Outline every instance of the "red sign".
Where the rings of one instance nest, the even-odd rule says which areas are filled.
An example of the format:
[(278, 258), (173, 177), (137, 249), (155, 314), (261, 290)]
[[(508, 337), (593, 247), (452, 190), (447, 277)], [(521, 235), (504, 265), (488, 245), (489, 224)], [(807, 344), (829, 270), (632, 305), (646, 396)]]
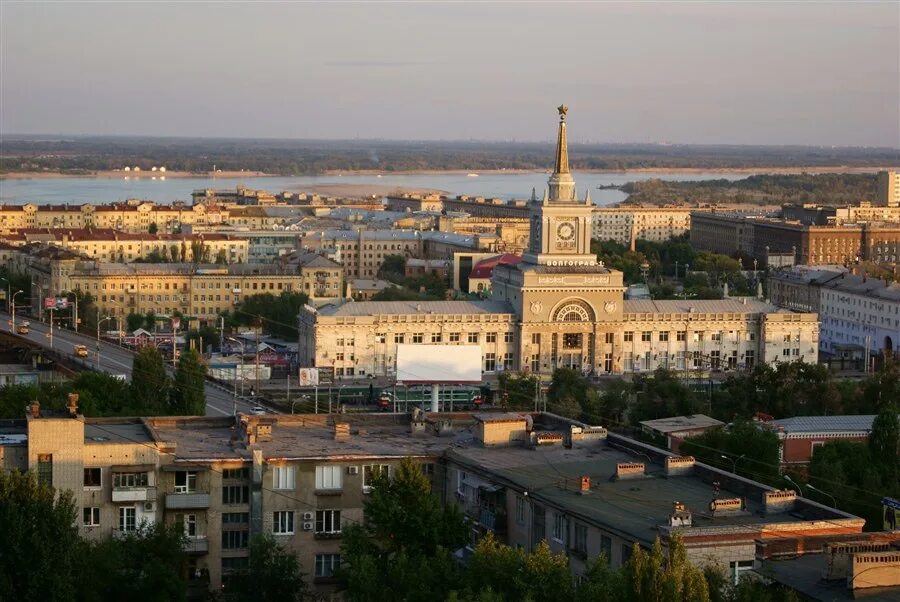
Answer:
[(56, 299), (53, 297), (48, 297), (44, 298), (44, 308), (47, 309), (55, 309), (56, 307)]

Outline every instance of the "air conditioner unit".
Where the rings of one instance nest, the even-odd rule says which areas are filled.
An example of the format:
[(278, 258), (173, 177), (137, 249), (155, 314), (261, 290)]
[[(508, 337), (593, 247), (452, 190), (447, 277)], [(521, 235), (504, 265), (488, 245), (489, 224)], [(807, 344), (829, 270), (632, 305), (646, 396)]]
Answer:
[(309, 531), (313, 530), (313, 523), (311, 522), (307, 522), (303, 523), (303, 530), (305, 531)]
[(145, 511), (149, 512), (157, 510), (156, 509), (156, 502), (150, 501), (146, 501), (143, 506), (144, 510)]
[(314, 518), (314, 514), (311, 512), (305, 512), (303, 515), (303, 520), (308, 521), (312, 520)]
[(359, 473), (359, 467), (357, 466), (348, 466), (347, 469), (347, 474), (350, 475), (358, 475)]

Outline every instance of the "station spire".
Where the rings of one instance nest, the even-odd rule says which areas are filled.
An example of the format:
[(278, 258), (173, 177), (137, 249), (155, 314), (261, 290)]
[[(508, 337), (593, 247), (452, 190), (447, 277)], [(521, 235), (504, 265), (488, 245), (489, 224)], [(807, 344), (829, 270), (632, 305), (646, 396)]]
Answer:
[(575, 184), (569, 168), (566, 122), (568, 107), (563, 104), (557, 108), (559, 115), (558, 133), (554, 171), (548, 181), (550, 202), (558, 201), (565, 202), (575, 202)]

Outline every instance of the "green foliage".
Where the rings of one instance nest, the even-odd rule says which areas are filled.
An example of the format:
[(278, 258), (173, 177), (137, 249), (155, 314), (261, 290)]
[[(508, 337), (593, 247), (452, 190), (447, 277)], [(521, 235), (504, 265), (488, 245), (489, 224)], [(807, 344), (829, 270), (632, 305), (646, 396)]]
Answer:
[(181, 354), (178, 363), (172, 388), (172, 396), (171, 406), (175, 414), (201, 416), (205, 414), (206, 403), (205, 398), (205, 377), (207, 369), (205, 364), (200, 361), (200, 357), (197, 351), (192, 348)]
[(679, 415), (692, 415), (699, 409), (699, 401), (694, 391), (685, 385), (682, 379), (678, 378), (675, 372), (658, 367), (651, 376), (637, 375), (633, 378), (634, 388), (637, 393), (637, 401), (629, 411), (629, 417), (633, 425), (638, 425), (641, 421)]
[(457, 506), (443, 506), (439, 498), (431, 492), (431, 484), (417, 463), (408, 458), (403, 460), (392, 478), (385, 474), (377, 474), (372, 481), (372, 490), (364, 502), (365, 522), (345, 529), (341, 544), (342, 568), (339, 577), (351, 601), (392, 600), (433, 600), (444, 596), (456, 580), (458, 568), (448, 551), (461, 547), (467, 540), (468, 532), (464, 518)]
[(143, 327), (152, 333), (154, 331), (156, 326), (157, 318), (154, 311), (150, 310), (145, 314)]
[(62, 602), (74, 599), (77, 586), (75, 576), (80, 559), (82, 546), (75, 526), (76, 508), (71, 491), (60, 491), (58, 497), (51, 487), (40, 484), (33, 473), (7, 472), (0, 471), (0, 600), (17, 600), (25, 602)]
[(400, 277), (405, 277), (405, 272), (406, 258), (401, 255), (387, 255), (378, 271), (379, 278)]
[(171, 386), (162, 355), (158, 349), (152, 346), (144, 346), (139, 349), (134, 357), (132, 369), (131, 392), (135, 407), (144, 409), (142, 414), (153, 415), (163, 415), (169, 413), (169, 391)]
[[(219, 330), (211, 326), (203, 326), (198, 329), (188, 331), (185, 338), (189, 347), (193, 341), (201, 355), (208, 346), (212, 345), (213, 348), (218, 348), (220, 344), (220, 334)], [(200, 346), (202, 339), (202, 349)]]
[(622, 599), (658, 602), (708, 602), (710, 598), (708, 586), (702, 571), (688, 562), (686, 552), (680, 539), (676, 534), (665, 550), (658, 537), (649, 553), (635, 543), (631, 557), (623, 569), (624, 595)]
[(898, 420), (898, 408), (894, 402), (884, 404), (881, 410), (876, 416), (873, 422), (872, 431), (869, 442), (872, 455), (874, 459), (885, 466), (895, 477), (897, 472), (897, 457), (900, 452), (900, 420)]
[(680, 454), (694, 456), (697, 460), (732, 472), (735, 461), (737, 474), (759, 481), (779, 486), (784, 485), (779, 474), (780, 456), (780, 442), (774, 430), (759, 427), (753, 422), (746, 420), (736, 420), (727, 430), (723, 428), (709, 430), (699, 436), (686, 439), (681, 445)]
[(509, 409), (522, 410), (533, 410), (535, 397), (539, 378), (522, 373), (501, 372), (498, 378), (498, 387), (501, 399), (495, 401), (495, 405)]
[(420, 301), (431, 300), (428, 295), (405, 287), (396, 286), (394, 287), (387, 287), (376, 293), (371, 297), (371, 301)]
[(249, 567), (245, 570), (239, 571), (229, 578), (225, 591), (228, 598), (238, 602), (300, 602), (312, 598), (300, 569), (299, 561), (295, 553), (278, 544), (273, 535), (267, 533), (253, 537), (250, 543), (249, 556)]
[(233, 314), (236, 322), (242, 325), (255, 325), (260, 320), (265, 331), (289, 340), (296, 340), (298, 334), (296, 322), (302, 306), (308, 302), (308, 296), (304, 293), (284, 291), (278, 296), (268, 293), (246, 296)]
[(553, 554), (545, 540), (530, 554), (520, 549), (514, 549), (497, 541), (490, 532), (479, 541), (469, 562), (465, 576), (466, 586), (471, 595), (490, 592), (502, 600), (548, 600), (557, 599), (566, 600), (572, 597), (574, 590), (566, 553)]
[(215, 263), (218, 264), (223, 265), (228, 263), (227, 256), (225, 249), (220, 249), (217, 253), (215, 259)]
[(157, 234), (158, 230), (158, 227), (155, 221), (149, 225), (148, 232), (150, 234)]
[(131, 333), (140, 328), (144, 326), (146, 316), (141, 314), (131, 313), (126, 316), (126, 327), (128, 332)]
[(186, 584), (181, 571), (186, 558), (184, 550), (185, 538), (181, 524), (146, 524), (120, 538), (111, 538), (87, 544), (86, 556), (83, 561), (84, 586), (80, 599), (86, 602), (99, 602), (115, 599), (128, 600), (132, 602), (155, 602), (184, 600), (186, 596)]

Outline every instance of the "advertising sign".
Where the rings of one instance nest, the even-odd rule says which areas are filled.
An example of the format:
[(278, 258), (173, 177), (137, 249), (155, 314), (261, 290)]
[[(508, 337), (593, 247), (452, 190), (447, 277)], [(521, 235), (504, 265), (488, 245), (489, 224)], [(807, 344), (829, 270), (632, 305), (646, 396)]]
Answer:
[(298, 377), (299, 386), (303, 387), (312, 386), (319, 386), (319, 373), (317, 368), (299, 368)]
[(56, 299), (53, 297), (45, 297), (44, 300), (44, 308), (47, 309), (55, 309), (56, 305)]

